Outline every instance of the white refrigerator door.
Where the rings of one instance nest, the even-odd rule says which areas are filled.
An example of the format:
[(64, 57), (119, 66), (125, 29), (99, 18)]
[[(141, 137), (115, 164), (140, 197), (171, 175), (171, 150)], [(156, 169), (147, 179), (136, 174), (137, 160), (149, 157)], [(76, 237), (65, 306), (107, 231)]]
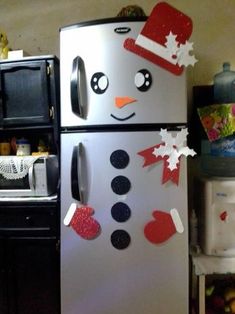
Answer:
[[(145, 22), (120, 22), (83, 26), (63, 27), (60, 33), (61, 109), (61, 127), (70, 127), (118, 124), (159, 123), (185, 123), (187, 117), (185, 72), (181, 76), (177, 76), (141, 57), (125, 49), (123, 45), (126, 38), (137, 38)], [(129, 33), (116, 33), (116, 29), (129, 29)], [(116, 103), (117, 98), (120, 104)]]
[[(137, 153), (162, 142), (158, 131), (147, 131), (145, 132), (116, 132), (78, 133), (62, 134), (61, 174), (62, 180), (61, 191), (61, 280), (62, 314), (141, 314), (145, 313), (150, 314), (188, 313), (188, 254), (187, 185), (186, 162), (185, 157), (181, 157), (179, 183), (175, 184), (170, 181), (162, 185), (163, 162), (160, 161), (148, 167), (143, 167), (144, 159)], [(78, 170), (79, 188), (85, 204), (94, 209), (93, 218), (101, 225), (101, 233), (93, 239), (86, 240), (67, 223), (67, 227), (63, 222), (72, 203), (77, 203), (71, 192), (71, 181), (77, 174), (76, 170), (71, 171), (71, 163), (73, 151), (77, 153), (76, 165)], [(152, 243), (145, 237), (144, 230), (147, 223), (154, 220), (152, 214), (155, 209), (169, 214), (174, 207), (178, 211), (184, 230), (174, 233), (166, 240), (159, 244)], [(164, 233), (168, 231), (168, 225), (164, 223), (154, 229)], [(123, 207), (117, 207), (121, 203)]]

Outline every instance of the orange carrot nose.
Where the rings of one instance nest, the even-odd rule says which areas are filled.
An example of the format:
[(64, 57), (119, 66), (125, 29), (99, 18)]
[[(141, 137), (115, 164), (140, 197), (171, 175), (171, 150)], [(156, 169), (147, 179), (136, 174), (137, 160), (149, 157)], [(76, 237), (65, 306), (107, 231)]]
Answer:
[(134, 102), (138, 101), (134, 98), (126, 96), (127, 97), (116, 97), (115, 99), (115, 103), (116, 107), (121, 108), (126, 105), (133, 102)]

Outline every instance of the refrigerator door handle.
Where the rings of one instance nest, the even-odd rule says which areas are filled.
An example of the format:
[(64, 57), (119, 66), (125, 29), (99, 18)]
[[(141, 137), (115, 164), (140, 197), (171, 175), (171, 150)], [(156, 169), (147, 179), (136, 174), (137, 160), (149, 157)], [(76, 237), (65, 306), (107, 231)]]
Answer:
[(85, 198), (84, 187), (82, 177), (82, 170), (83, 156), (82, 158), (83, 152), (83, 147), (82, 143), (79, 143), (78, 145), (73, 148), (72, 158), (71, 167), (71, 187), (72, 197), (83, 204), (85, 204)]
[(73, 113), (77, 115), (81, 118), (85, 119), (86, 114), (85, 110), (86, 106), (86, 102), (87, 98), (86, 93), (86, 80), (84, 62), (81, 57), (77, 56), (77, 57), (73, 59), (72, 67), (72, 71), (70, 81), (70, 85), (71, 105)]

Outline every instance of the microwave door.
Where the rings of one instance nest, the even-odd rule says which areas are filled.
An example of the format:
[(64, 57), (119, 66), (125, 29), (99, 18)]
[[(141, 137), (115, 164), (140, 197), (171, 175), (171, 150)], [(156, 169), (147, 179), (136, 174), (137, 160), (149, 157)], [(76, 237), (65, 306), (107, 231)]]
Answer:
[(14, 179), (10, 179), (4, 178), (1, 174), (0, 183), (0, 197), (7, 197), (5, 196), (15, 197), (34, 196), (35, 194), (35, 181), (33, 167), (34, 166), (30, 167), (28, 172), (26, 176), (22, 178)]

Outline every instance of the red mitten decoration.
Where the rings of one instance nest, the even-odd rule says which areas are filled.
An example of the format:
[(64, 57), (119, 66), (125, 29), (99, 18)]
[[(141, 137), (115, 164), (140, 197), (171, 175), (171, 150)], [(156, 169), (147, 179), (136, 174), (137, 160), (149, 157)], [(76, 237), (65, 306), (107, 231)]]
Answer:
[(94, 213), (94, 212), (93, 208), (89, 207), (82, 207), (78, 208), (77, 206), (75, 209), (75, 204), (72, 204), (65, 218), (64, 223), (66, 225), (68, 225), (72, 227), (78, 235), (80, 235), (83, 239), (87, 239), (88, 240), (96, 238), (100, 233), (101, 229), (100, 225), (95, 219), (91, 217)]
[(170, 212), (170, 213), (158, 210), (154, 211), (153, 214), (154, 220), (147, 223), (144, 229), (144, 233), (146, 238), (151, 242), (155, 244), (159, 244), (164, 242), (166, 241), (177, 232), (182, 233), (184, 229), (179, 215), (177, 210), (173, 208)]

